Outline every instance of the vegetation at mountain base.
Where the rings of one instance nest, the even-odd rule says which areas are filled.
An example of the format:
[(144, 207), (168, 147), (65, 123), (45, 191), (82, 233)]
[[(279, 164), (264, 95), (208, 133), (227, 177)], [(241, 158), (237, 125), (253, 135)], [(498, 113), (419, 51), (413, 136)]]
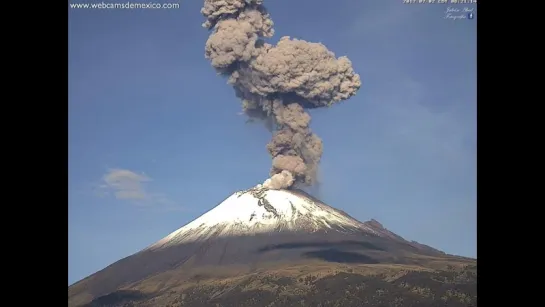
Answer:
[(209, 278), (203, 275), (197, 275), (185, 282), (185, 286), (154, 291), (145, 290), (144, 285), (135, 286), (132, 290), (120, 290), (98, 298), (84, 307), (135, 307), (139, 306), (192, 307), (280, 307), (303, 306), (324, 307), (375, 306), (432, 307), (436, 306), (469, 307), (477, 306), (477, 285), (476, 263), (462, 266), (447, 266), (440, 269), (430, 269), (402, 266), (394, 266), (377, 270), (373, 269), (373, 265), (368, 265), (364, 268), (346, 266), (328, 271), (318, 270), (314, 273), (302, 270), (280, 270), (225, 279)]

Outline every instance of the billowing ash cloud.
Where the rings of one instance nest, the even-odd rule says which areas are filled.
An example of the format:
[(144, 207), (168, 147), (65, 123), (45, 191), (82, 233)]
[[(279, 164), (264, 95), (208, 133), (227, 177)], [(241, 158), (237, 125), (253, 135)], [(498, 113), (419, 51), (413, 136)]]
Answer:
[(243, 110), (249, 117), (264, 120), (273, 132), (273, 136), (266, 148), (272, 157), (272, 167), (269, 178), (263, 184), (266, 188), (277, 189), (289, 188), (295, 184), (312, 185), (316, 180), (318, 165), (322, 156), (323, 146), (321, 139), (310, 130), (311, 117), (304, 109), (329, 106), (354, 96), (362, 84), (359, 75), (354, 72), (351, 62), (347, 57), (337, 57), (322, 44), (284, 37), (275, 45), (268, 44), (263, 40), (274, 35), (273, 22), (263, 5), (263, 0), (205, 0), (201, 12), (206, 18), (206, 22), (202, 26), (212, 31), (205, 48), (205, 56), (219, 73), (228, 77), (228, 81), (234, 88), (237, 96), (241, 98)]

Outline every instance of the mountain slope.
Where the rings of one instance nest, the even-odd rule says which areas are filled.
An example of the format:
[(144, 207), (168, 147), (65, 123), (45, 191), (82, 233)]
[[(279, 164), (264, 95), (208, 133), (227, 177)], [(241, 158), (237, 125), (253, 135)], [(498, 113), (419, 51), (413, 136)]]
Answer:
[(354, 219), (330, 207), (313, 200), (309, 196), (305, 197), (283, 190), (270, 190), (256, 188), (238, 192), (229, 197), (219, 205), (187, 225), (179, 229), (150, 247), (150, 249), (162, 248), (178, 244), (223, 237), (251, 235), (255, 234), (286, 231), (299, 231), (312, 232), (323, 230), (334, 229), (341, 232), (351, 232), (363, 230), (374, 234), (373, 230)]
[[(159, 306), (148, 298), (136, 294), (152, 295), (154, 301), (163, 296), (166, 288), (178, 289), (170, 291), (182, 291), (205, 275), (211, 290), (218, 289), (218, 284), (235, 276), (254, 278), (275, 272), (285, 272), (285, 268), (326, 266), (330, 268), (329, 274), (340, 270), (331, 268), (341, 265), (356, 268), (385, 268), (391, 271), (391, 266), (402, 266), (410, 269), (449, 265), (464, 266), (473, 263), (471, 260), (450, 256), (432, 248), (415, 242), (410, 242), (384, 228), (381, 224), (374, 220), (362, 223), (343, 212), (327, 205), (301, 191), (283, 190), (266, 190), (259, 187), (235, 193), (211, 210), (140, 252), (119, 261), (69, 287), (69, 305), (74, 306), (92, 301), (99, 306), (105, 300), (124, 298), (118, 303), (123, 306), (123, 299), (152, 306)], [(167, 298), (161, 304), (171, 303)], [(203, 290), (197, 293), (207, 293)]]
[(183, 273), (178, 270), (163, 273), (96, 299), (85, 306), (167, 306), (171, 307), (186, 306), (196, 307), (201, 306), (244, 307), (277, 306), (281, 307), (298, 306), (358, 306), (397, 306), (401, 307), (442, 306), (476, 306), (476, 266), (470, 262), (448, 260), (442, 263), (434, 263), (435, 269), (416, 266), (385, 264), (361, 265), (347, 265), (327, 263), (308, 263), (304, 265), (268, 268), (250, 273), (219, 277), (211, 270), (202, 272), (189, 279), (179, 279), (175, 276)]

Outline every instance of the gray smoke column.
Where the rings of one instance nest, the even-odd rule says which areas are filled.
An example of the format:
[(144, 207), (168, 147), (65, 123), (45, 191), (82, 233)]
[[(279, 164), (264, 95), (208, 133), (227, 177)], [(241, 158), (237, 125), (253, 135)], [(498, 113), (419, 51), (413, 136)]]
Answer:
[(266, 148), (272, 157), (272, 167), (269, 178), (262, 185), (271, 189), (289, 188), (294, 185), (312, 185), (316, 180), (317, 170), (323, 151), (322, 140), (309, 128), (311, 117), (304, 109), (326, 107), (347, 99), (356, 94), (361, 85), (360, 77), (353, 70), (351, 61), (346, 57), (337, 57), (322, 44), (282, 37), (276, 45), (267, 44), (263, 39), (272, 37), (274, 33), (273, 22), (263, 5), (263, 0), (205, 0), (201, 12), (206, 18), (206, 22), (202, 26), (212, 31), (205, 48), (205, 55), (217, 72), (227, 77), (241, 101), (243, 110), (249, 117), (263, 120), (272, 128), (273, 136)]

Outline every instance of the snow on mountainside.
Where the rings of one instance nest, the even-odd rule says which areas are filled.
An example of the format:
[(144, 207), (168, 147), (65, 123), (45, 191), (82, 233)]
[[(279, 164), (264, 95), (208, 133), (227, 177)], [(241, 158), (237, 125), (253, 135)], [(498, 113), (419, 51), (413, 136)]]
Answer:
[(220, 237), (247, 235), (262, 233), (284, 231), (296, 231), (315, 232), (319, 230), (345, 232), (364, 232), (372, 235), (381, 236), (383, 235), (372, 227), (358, 221), (344, 213), (320, 202), (303, 192), (286, 190), (273, 190), (263, 189), (260, 185), (247, 190), (236, 192), (214, 208), (188, 224), (170, 234), (148, 248), (152, 250), (169, 246)]

